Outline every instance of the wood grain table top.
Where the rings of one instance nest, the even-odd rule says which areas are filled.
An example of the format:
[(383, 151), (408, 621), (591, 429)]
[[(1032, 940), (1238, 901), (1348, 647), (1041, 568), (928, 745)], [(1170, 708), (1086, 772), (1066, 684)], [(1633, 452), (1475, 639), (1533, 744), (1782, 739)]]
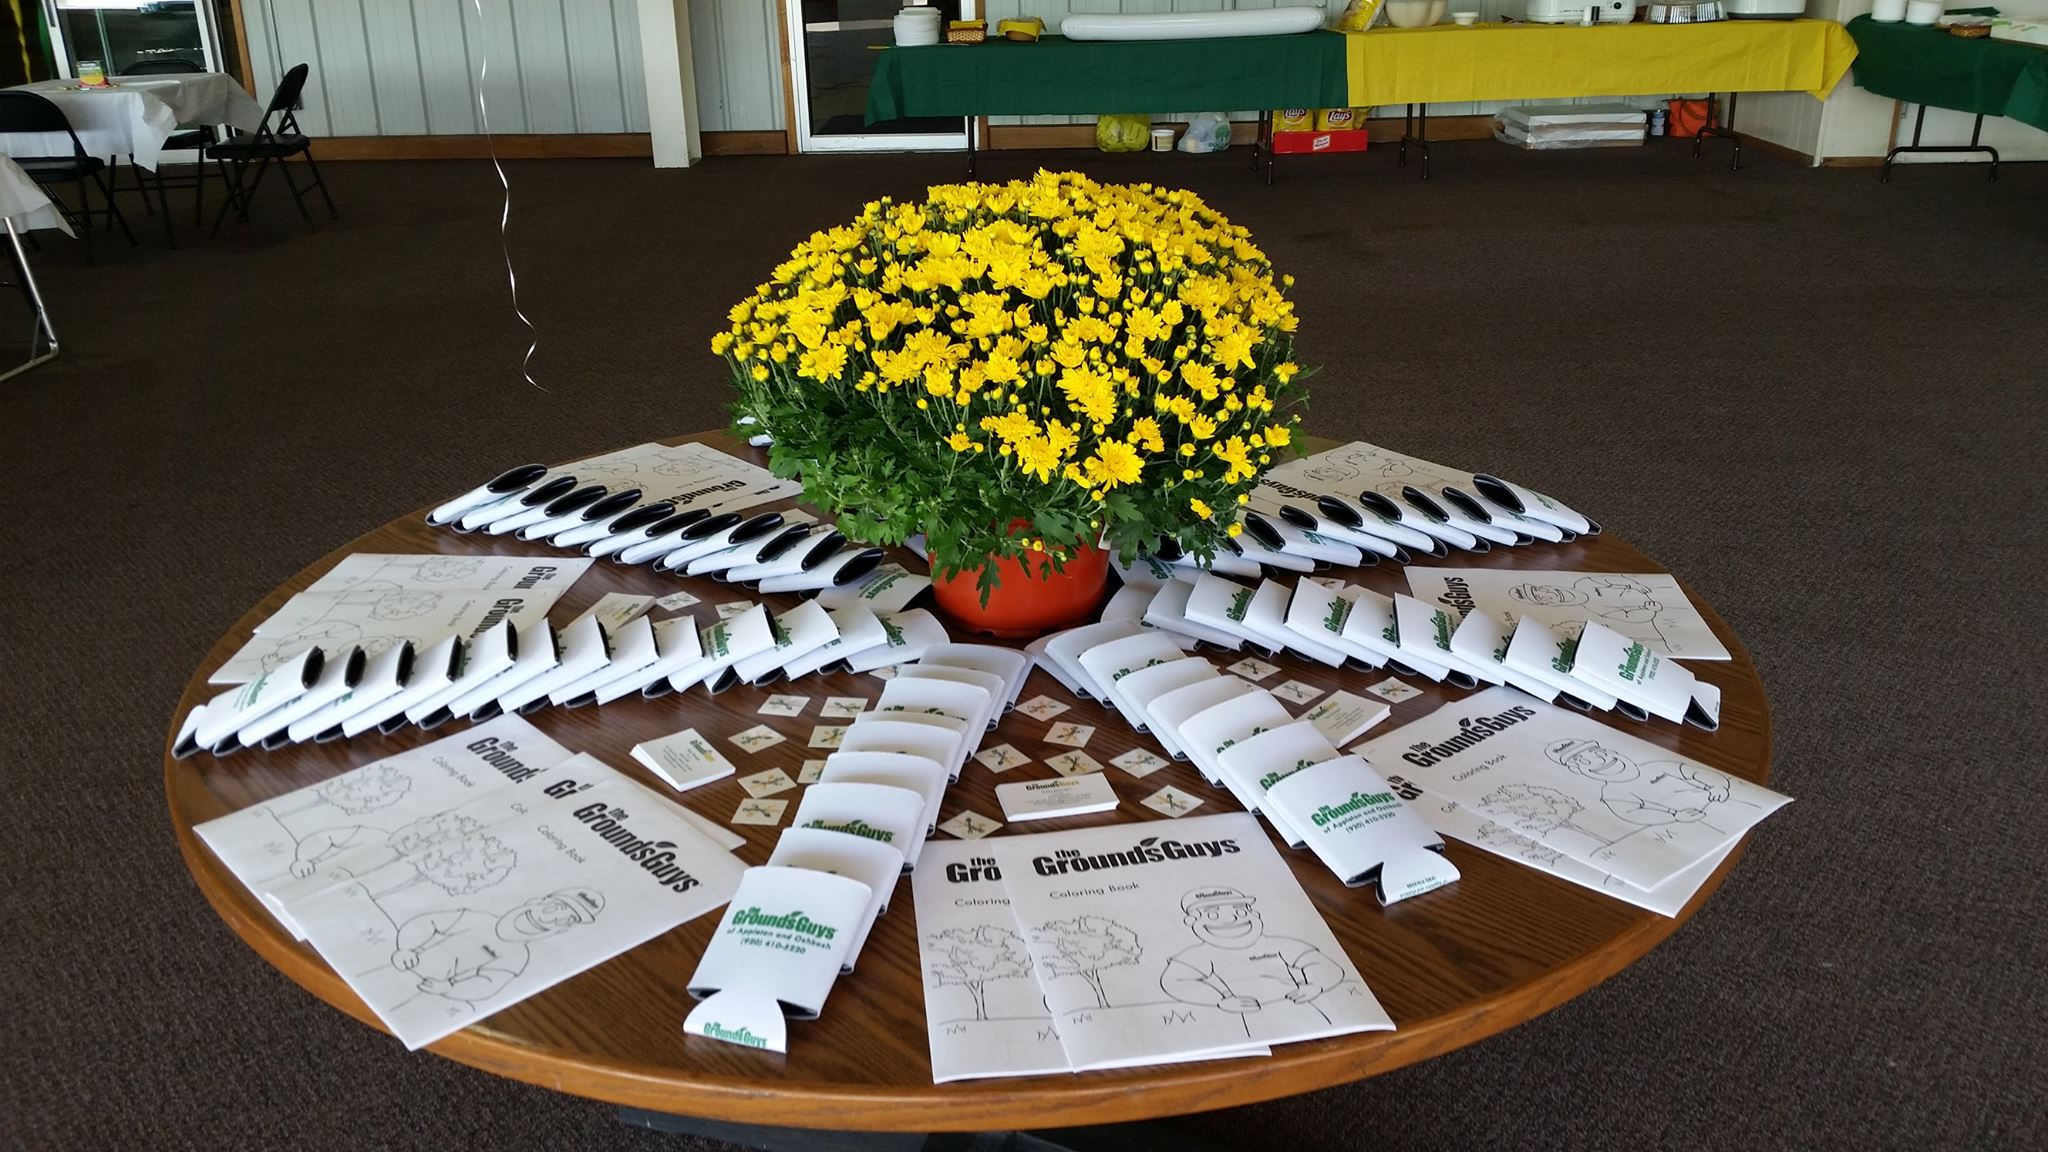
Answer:
[[(1442, 889), (1381, 909), (1369, 888), (1347, 889), (1310, 854), (1279, 849), (1398, 1029), (1278, 1047), (1266, 1058), (932, 1085), (913, 909), (906, 883), (868, 941), (857, 972), (839, 980), (821, 1020), (793, 1023), (786, 1057), (683, 1035), (681, 1021), (693, 1003), (684, 987), (718, 919), (707, 915), (430, 1046), (430, 1052), (521, 1081), (633, 1107), (753, 1124), (901, 1131), (1002, 1130), (1119, 1122), (1255, 1103), (1361, 1079), (1465, 1046), (1554, 1008), (1624, 968), (1678, 928), (1716, 889), (1742, 855), (1738, 847), (1677, 918), (1664, 918), (1451, 839), (1447, 850), (1464, 878)], [(255, 605), (201, 660), (176, 708), (165, 748), (165, 784), (173, 827), (191, 874), (216, 911), (247, 944), (312, 994), (373, 1027), (376, 1018), (310, 948), (294, 940), (194, 835), (194, 825), (448, 734), (410, 728), (392, 736), (176, 761), (168, 753), (178, 718), (216, 692), (205, 680), (279, 604), (352, 552), (559, 556), (541, 544), (429, 528), (417, 511), (366, 534), (311, 565)], [(701, 689), (652, 701), (631, 697), (600, 708), (546, 709), (528, 718), (564, 747), (593, 754), (665, 795), (676, 796), (627, 754), (637, 742), (695, 727), (748, 774), (825, 755), (806, 746), (825, 696), (877, 696), (880, 680), (844, 673), (708, 697)], [(1692, 599), (1734, 658), (1686, 665), (1724, 691), (1719, 731), (1601, 717), (1629, 734), (1760, 784), (1768, 779), (1771, 745), (1769, 704), (1747, 651), (1709, 606)], [(996, 776), (973, 760), (947, 795), (941, 821), (967, 809), (999, 817), (995, 783), (1055, 775), (1043, 761), (1068, 749), (1044, 741), (1048, 724), (1011, 712), (982, 745), (1012, 744), (1035, 762)], [(1611, 534), (1446, 559), (1460, 567), (1650, 572), (1664, 569)], [(551, 614), (565, 622), (608, 591), (660, 595), (686, 588), (703, 601), (688, 610), (706, 622), (719, 602), (753, 598), (737, 587), (598, 562)], [(1167, 783), (1205, 799), (1199, 814), (1239, 810), (1230, 796), (1180, 761), (1141, 780), (1108, 769), (1122, 802), (1115, 812), (1031, 824), (1027, 832), (1162, 818), (1137, 802)], [(1077, 699), (1035, 668), (1021, 698), (1043, 694), (1073, 706), (1052, 722), (1096, 725), (1084, 752), (1103, 763), (1136, 747), (1164, 751), (1096, 703)], [(1267, 687), (1290, 679), (1357, 692), (1389, 674), (1335, 669), (1283, 654)], [(730, 778), (681, 794), (680, 802), (723, 824), (746, 796)], [(1467, 693), (1420, 680), (1421, 696), (1396, 705), (1380, 735)], [(782, 828), (741, 825), (743, 862), (763, 864)], [(1344, 575), (1384, 593), (1407, 590), (1401, 568), (1389, 563)], [(808, 694), (814, 703), (799, 717), (762, 717), (756, 709), (773, 693)], [(728, 738), (763, 722), (789, 738), (757, 754), (739, 751)], [(716, 432), (672, 439), (697, 440), (766, 461)], [(768, 596), (773, 611), (794, 605), (795, 596)], [(392, 1059), (411, 1058), (392, 1040)]]

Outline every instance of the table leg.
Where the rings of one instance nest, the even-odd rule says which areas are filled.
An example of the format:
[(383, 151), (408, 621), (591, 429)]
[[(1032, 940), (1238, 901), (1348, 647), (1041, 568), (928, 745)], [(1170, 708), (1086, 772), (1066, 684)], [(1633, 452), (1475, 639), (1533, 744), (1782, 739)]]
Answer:
[(1427, 137), (1427, 103), (1404, 105), (1403, 134), (1397, 149), (1397, 166), (1406, 166), (1408, 149), (1411, 144), (1416, 146), (1421, 158), (1421, 177), (1426, 181), (1429, 177), (1429, 143)]
[(8, 379), (56, 357), (59, 345), (38, 287), (22, 247), (20, 236), (11, 220), (5, 220), (12, 262), (19, 280), (17, 284), (32, 312), (34, 321), (29, 358), (20, 365), (0, 373), (0, 380)]
[(1905, 153), (1981, 153), (1989, 155), (1988, 179), (1997, 181), (2000, 155), (1996, 148), (1981, 144), (1981, 131), (1985, 116), (1980, 113), (1975, 115), (1970, 145), (1928, 146), (1920, 144), (1927, 106), (1923, 104), (1917, 109), (1911, 144), (1895, 146), (1888, 151), (1881, 166), (1881, 183), (1888, 183), (1896, 157)]
[(1693, 153), (1695, 159), (1699, 158), (1704, 141), (1711, 136), (1729, 139), (1733, 147), (1730, 167), (1731, 171), (1739, 170), (1742, 147), (1740, 138), (1733, 127), (1740, 93), (1730, 91), (1726, 117), (1717, 123), (1710, 122), (1695, 138)]
[(970, 177), (976, 176), (976, 118), (968, 117), (965, 122), (967, 171)]

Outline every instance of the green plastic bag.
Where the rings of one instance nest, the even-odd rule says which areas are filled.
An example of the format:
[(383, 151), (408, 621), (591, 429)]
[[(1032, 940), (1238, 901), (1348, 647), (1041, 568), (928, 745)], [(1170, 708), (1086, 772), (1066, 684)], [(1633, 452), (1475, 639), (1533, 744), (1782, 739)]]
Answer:
[(1103, 115), (1098, 118), (1095, 135), (1098, 150), (1108, 153), (1121, 153), (1142, 151), (1148, 148), (1151, 128), (1149, 116), (1140, 114), (1126, 115)]

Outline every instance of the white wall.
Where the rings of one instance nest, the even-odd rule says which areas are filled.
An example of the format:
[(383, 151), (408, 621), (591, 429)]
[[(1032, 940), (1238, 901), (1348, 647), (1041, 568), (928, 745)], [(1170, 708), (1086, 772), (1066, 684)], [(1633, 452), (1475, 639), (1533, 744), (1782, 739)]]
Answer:
[[(312, 65), (300, 120), (310, 134), (340, 136), (473, 134), (481, 131), (475, 94), (478, 65), (488, 62), (485, 96), (494, 133), (616, 133), (649, 131), (635, 0), (485, 0), (481, 24), (471, 0), (242, 0), (256, 89), (267, 94), (285, 68), (302, 61)], [(689, 10), (702, 130), (780, 130), (784, 124), (775, 0), (693, 0)]]

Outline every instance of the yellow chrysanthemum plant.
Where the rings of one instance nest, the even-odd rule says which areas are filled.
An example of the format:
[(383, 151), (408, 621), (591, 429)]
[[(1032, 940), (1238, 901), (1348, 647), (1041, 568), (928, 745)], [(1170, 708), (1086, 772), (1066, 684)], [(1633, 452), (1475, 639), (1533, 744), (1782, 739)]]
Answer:
[(979, 570), (984, 603), (996, 577), (991, 558), (1022, 555), (1059, 567), (1076, 548), (1102, 541), (1127, 561), (1169, 539), (1204, 559), (1242, 529), (1238, 515), (1259, 473), (1296, 444), (1304, 374), (1293, 359), (1294, 310), (1268, 260), (1247, 233), (1186, 190), (1097, 183), (1078, 174), (1041, 172), (1028, 181), (933, 186), (922, 202), (871, 201), (855, 221), (814, 234), (729, 314), (730, 325), (711, 340), (739, 388), (736, 417), (757, 422), (735, 430), (772, 435), (771, 466), (779, 476), (801, 478), (808, 502), (833, 513), (852, 540), (895, 544), (922, 531), (935, 577)]

